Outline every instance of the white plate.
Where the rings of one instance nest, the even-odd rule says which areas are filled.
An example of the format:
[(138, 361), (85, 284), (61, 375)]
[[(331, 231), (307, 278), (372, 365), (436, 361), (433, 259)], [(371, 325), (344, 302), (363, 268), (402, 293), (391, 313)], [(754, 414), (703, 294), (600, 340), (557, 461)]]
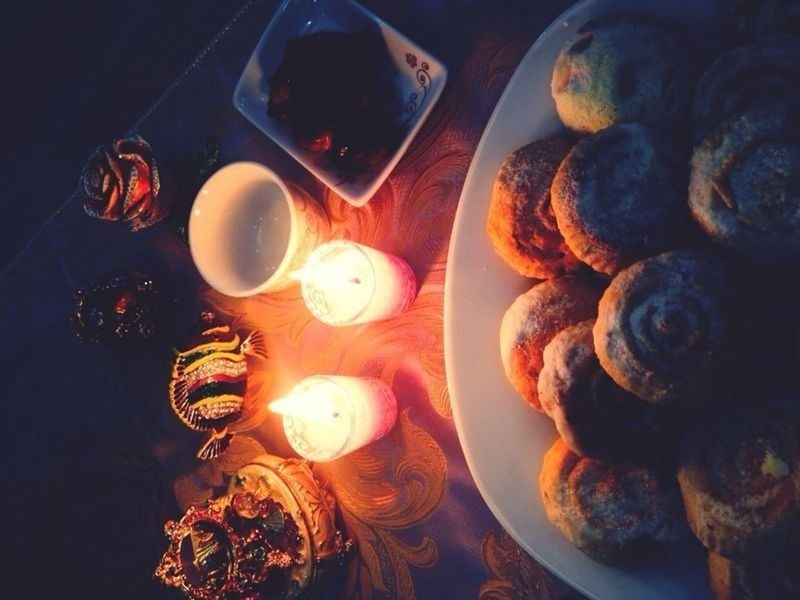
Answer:
[(628, 9), (678, 21), (707, 43), (710, 32), (718, 31), (718, 1), (710, 0), (585, 0), (571, 8), (545, 30), (523, 59), (499, 101), (478, 146), (462, 192), (450, 245), (445, 292), (445, 347), (447, 379), (459, 439), (479, 491), (498, 520), (521, 546), (559, 577), (589, 597), (600, 599), (672, 600), (710, 598), (704, 556), (697, 550), (658, 567), (636, 571), (615, 570), (593, 561), (570, 544), (547, 520), (540, 498), (538, 477), (543, 455), (557, 436), (550, 420), (530, 409), (506, 380), (500, 358), (498, 334), (502, 316), (517, 295), (535, 283), (516, 274), (498, 258), (484, 230), (493, 181), (505, 157), (514, 149), (562, 130), (550, 93), (551, 68), (560, 50), (580, 26), (593, 18)]
[[(233, 103), (242, 115), (272, 139), (326, 185), (354, 206), (362, 206), (368, 202), (398, 162), (423, 124), (444, 89), (447, 73), (444, 65), (388, 24), (353, 0), (321, 0), (309, 1), (285, 0), (267, 27), (246, 66), (235, 89)], [(392, 156), (377, 169), (356, 178), (346, 180), (334, 171), (324, 169), (318, 163), (321, 157), (305, 149), (292, 137), (290, 125), (267, 116), (268, 96), (268, 79), (282, 61), (286, 40), (320, 31), (358, 32), (366, 28), (378, 28), (395, 68), (395, 86), (403, 99), (402, 112), (397, 115), (398, 122), (406, 123), (406, 135)]]

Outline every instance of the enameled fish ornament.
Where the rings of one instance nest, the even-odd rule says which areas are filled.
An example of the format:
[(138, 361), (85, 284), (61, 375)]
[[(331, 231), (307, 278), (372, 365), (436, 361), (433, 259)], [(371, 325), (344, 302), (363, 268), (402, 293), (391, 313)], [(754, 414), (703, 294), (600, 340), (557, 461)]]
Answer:
[(247, 385), (248, 368), (246, 356), (266, 356), (262, 336), (257, 332), (253, 332), (243, 341), (229, 325), (220, 323), (213, 312), (203, 312), (197, 333), (191, 337), (184, 349), (175, 349), (176, 356), (169, 386), (169, 394), (171, 407), (180, 420), (189, 428), (196, 431), (210, 431), (211, 435), (196, 454), (199, 459), (206, 460), (217, 457), (228, 448), (234, 436), (227, 428), (240, 418)]

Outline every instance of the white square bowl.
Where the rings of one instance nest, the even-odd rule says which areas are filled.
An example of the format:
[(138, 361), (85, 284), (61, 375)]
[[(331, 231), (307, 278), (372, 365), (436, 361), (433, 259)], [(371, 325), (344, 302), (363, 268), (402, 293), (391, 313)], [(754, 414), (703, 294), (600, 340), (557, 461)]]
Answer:
[[(241, 76), (234, 93), (233, 102), (239, 112), (292, 156), (321, 181), (354, 206), (362, 206), (368, 202), (398, 162), (419, 130), (443, 91), (448, 73), (443, 64), (379, 18), (353, 0), (285, 0), (262, 35)], [(283, 59), (285, 43), (290, 39), (322, 31), (358, 32), (367, 26), (378, 27), (395, 69), (394, 83), (403, 100), (401, 113), (397, 115), (398, 123), (406, 122), (406, 133), (396, 150), (384, 163), (362, 175), (350, 178), (320, 166), (320, 156), (305, 149), (292, 136), (290, 123), (277, 120), (267, 115), (269, 96), (268, 80)]]

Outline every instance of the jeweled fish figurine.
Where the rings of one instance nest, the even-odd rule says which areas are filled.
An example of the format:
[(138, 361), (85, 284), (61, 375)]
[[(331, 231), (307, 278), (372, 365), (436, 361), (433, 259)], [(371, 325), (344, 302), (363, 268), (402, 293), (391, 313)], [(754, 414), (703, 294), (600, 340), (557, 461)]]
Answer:
[(214, 313), (204, 312), (201, 316), (201, 323), (197, 333), (191, 337), (184, 349), (175, 349), (176, 355), (169, 387), (169, 392), (171, 407), (180, 420), (189, 428), (196, 431), (211, 431), (210, 437), (197, 453), (198, 458), (205, 460), (217, 457), (228, 448), (234, 436), (229, 430), (229, 426), (240, 418), (247, 386), (248, 367), (246, 356), (266, 356), (261, 335), (255, 331), (242, 341), (239, 336), (229, 325), (220, 323)]

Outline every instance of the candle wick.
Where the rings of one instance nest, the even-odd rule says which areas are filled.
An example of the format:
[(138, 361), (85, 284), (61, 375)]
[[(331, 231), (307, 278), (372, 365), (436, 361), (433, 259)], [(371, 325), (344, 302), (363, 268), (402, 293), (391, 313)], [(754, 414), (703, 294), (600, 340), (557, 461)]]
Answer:
[(361, 279), (357, 277), (353, 277), (348, 280), (349, 283), (354, 284), (356, 285), (361, 284)]

